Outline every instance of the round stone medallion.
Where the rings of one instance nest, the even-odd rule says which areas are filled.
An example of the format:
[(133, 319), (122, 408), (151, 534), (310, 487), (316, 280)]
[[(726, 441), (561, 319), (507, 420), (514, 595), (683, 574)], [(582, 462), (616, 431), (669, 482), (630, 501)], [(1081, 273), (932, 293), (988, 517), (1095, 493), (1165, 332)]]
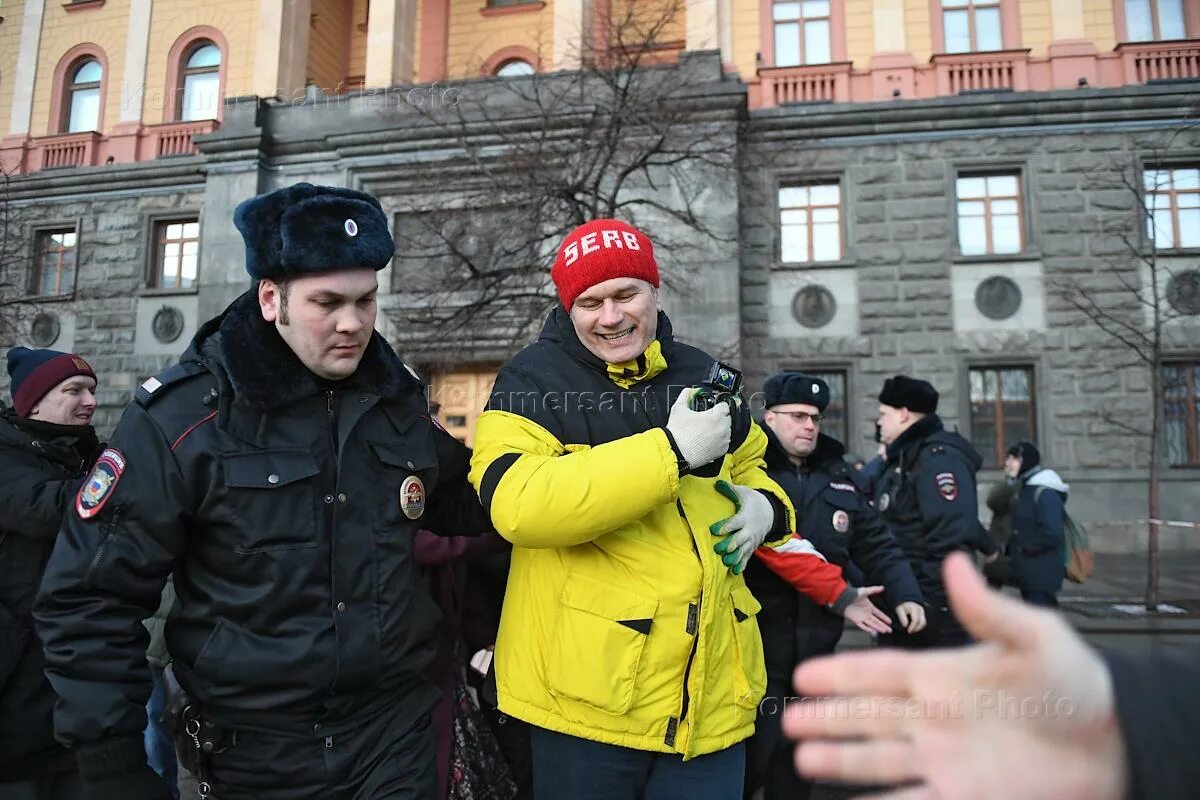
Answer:
[(1191, 316), (1200, 314), (1200, 270), (1189, 270), (1176, 274), (1170, 278), (1167, 288), (1167, 299), (1174, 311), (1182, 315)]
[(183, 332), (184, 324), (183, 314), (176, 308), (169, 306), (163, 306), (156, 313), (152, 321), (152, 333), (160, 343), (166, 344), (176, 341)]
[(1014, 281), (1007, 277), (998, 275), (987, 278), (978, 285), (975, 294), (975, 303), (979, 311), (986, 317), (992, 320), (1003, 320), (1012, 317), (1020, 308), (1022, 301), (1022, 294), (1020, 289)]
[(817, 285), (810, 285), (801, 289), (795, 294), (792, 304), (792, 312), (795, 319), (804, 327), (815, 329), (826, 326), (833, 320), (837, 310), (837, 303), (831, 292), (823, 286)]
[(58, 318), (52, 314), (43, 312), (36, 315), (32, 320), (30, 333), (31, 343), (40, 348), (48, 348), (58, 340), (61, 330)]

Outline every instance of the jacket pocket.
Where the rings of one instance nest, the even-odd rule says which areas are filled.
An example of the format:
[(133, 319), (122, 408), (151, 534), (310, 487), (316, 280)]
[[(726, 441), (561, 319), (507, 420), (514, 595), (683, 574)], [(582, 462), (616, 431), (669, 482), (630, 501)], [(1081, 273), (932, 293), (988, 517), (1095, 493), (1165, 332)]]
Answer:
[(370, 448), (380, 463), (377, 477), (379, 489), (375, 510), (377, 528), (385, 528), (417, 522), (424, 517), (428, 506), (430, 492), (437, 475), (437, 458), (432, 446), (421, 443), (410, 444), (383, 442), (370, 442)]
[(650, 632), (659, 601), (576, 573), (571, 573), (562, 592), (552, 639), (548, 679), (550, 693), (556, 697), (575, 700), (607, 713), (620, 714), (629, 710), (634, 699), (638, 669), (643, 649)]
[(732, 672), (735, 702), (741, 708), (756, 709), (764, 694), (767, 682), (762, 640), (755, 617), (761, 609), (761, 605), (745, 585), (733, 587), (730, 596), (730, 614), (733, 629), (735, 666)]
[(227, 495), (223, 503), (239, 522), (234, 550), (243, 554), (316, 547), (315, 491), (310, 478), (320, 473), (311, 452), (292, 448), (225, 455), (222, 460)]
[(237, 698), (238, 705), (247, 708), (271, 709), (312, 692), (313, 681), (320, 682), (323, 668), (316, 664), (315, 634), (307, 629), (292, 635), (261, 635), (220, 617), (199, 651), (191, 671), (199, 681), (206, 700), (219, 704)]

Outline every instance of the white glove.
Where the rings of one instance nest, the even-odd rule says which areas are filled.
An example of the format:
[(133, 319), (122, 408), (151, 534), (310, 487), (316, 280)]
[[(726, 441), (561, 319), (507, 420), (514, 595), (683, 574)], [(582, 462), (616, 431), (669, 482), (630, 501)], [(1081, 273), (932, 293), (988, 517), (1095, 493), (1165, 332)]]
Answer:
[(692, 387), (682, 391), (672, 406), (666, 427), (690, 469), (697, 469), (725, 455), (729, 448), (732, 431), (729, 404), (722, 402), (710, 409), (700, 412), (694, 411), (688, 406), (698, 388)]
[(723, 563), (736, 575), (742, 572), (755, 551), (763, 542), (773, 526), (775, 516), (773, 507), (763, 494), (746, 486), (731, 484), (723, 480), (717, 480), (714, 487), (734, 503), (736, 512), (733, 516), (723, 521), (711, 524), (710, 531), (713, 535), (722, 537), (714, 547), (715, 552), (722, 555)]

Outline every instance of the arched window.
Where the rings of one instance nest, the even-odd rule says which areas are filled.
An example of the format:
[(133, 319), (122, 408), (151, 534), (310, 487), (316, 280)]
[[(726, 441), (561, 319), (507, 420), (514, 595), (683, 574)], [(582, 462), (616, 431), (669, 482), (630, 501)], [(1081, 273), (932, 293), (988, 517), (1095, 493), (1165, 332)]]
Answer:
[(221, 51), (212, 41), (201, 40), (190, 46), (180, 72), (181, 82), (181, 100), (176, 117), (181, 121), (216, 119), (220, 103), (220, 81)]
[(534, 67), (527, 61), (520, 59), (512, 59), (505, 62), (497, 68), (494, 74), (498, 77), (514, 77), (530, 75), (535, 72)]
[(103, 69), (97, 58), (85, 57), (79, 61), (68, 71), (69, 81), (66, 87), (66, 105), (62, 127), (67, 133), (72, 133), (98, 130), (100, 117), (101, 95), (101, 85), (103, 78)]

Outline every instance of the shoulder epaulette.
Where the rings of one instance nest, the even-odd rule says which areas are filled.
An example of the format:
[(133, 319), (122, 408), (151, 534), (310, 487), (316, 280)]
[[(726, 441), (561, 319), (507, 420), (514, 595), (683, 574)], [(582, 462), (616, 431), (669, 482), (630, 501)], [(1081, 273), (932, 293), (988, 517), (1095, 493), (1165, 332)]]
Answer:
[(166, 394), (167, 387), (208, 371), (202, 364), (193, 361), (174, 364), (163, 372), (149, 378), (138, 387), (135, 394), (135, 401), (144, 407), (148, 407), (160, 397)]

